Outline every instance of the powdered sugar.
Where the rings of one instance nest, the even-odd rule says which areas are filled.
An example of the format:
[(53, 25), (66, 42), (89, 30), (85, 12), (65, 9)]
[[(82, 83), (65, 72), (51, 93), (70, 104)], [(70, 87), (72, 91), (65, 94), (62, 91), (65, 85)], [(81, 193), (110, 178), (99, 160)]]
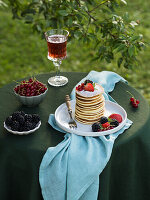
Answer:
[(87, 97), (91, 97), (104, 93), (104, 91), (103, 87), (96, 83), (94, 89), (94, 91), (92, 92), (83, 90), (81, 91), (77, 91), (76, 89), (76, 93), (82, 96)]

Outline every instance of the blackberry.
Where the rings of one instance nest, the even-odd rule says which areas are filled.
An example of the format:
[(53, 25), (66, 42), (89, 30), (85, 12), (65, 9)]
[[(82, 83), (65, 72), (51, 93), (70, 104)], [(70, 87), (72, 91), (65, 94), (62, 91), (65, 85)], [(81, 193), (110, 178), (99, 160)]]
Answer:
[(99, 131), (100, 129), (100, 124), (99, 123), (96, 123), (92, 124), (92, 131), (95, 132)]
[(23, 132), (24, 130), (24, 126), (21, 125), (19, 128), (19, 132)]
[(32, 114), (32, 121), (37, 124), (40, 120), (40, 116), (37, 114)]
[(89, 80), (85, 80), (84, 83), (85, 86), (88, 82), (89, 83), (93, 84), (93, 81)]
[(24, 111), (20, 111), (20, 113), (24, 118), (25, 116), (25, 115)]
[(37, 123), (34, 123), (33, 121), (32, 125), (31, 129), (37, 128), (36, 127)]
[(24, 129), (24, 131), (28, 131), (32, 129), (32, 123), (28, 121), (26, 121), (24, 125), (23, 131)]
[(13, 121), (11, 127), (12, 130), (15, 131), (19, 131), (19, 128), (20, 126), (18, 121)]
[(101, 117), (100, 119), (100, 123), (103, 124), (107, 122), (108, 122), (108, 118), (106, 117)]
[(25, 121), (24, 117), (21, 115), (20, 114), (17, 118), (17, 122), (18, 121), (20, 125), (23, 125)]
[(111, 126), (116, 127), (120, 124), (119, 123), (116, 119), (113, 119), (110, 123)]
[(20, 112), (18, 111), (17, 111), (13, 113), (12, 116), (12, 120), (15, 121), (16, 120), (17, 122), (17, 118), (20, 116)]
[(5, 123), (7, 126), (11, 126), (13, 121), (11, 116), (10, 116), (6, 118)]
[(24, 118), (25, 118), (25, 121), (32, 122), (32, 115), (30, 114), (26, 114)]

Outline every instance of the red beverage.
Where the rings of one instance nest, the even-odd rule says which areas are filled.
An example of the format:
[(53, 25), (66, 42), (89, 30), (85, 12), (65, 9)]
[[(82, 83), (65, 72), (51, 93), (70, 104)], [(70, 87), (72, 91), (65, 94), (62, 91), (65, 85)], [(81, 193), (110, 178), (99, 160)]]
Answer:
[(57, 58), (64, 59), (66, 56), (66, 50), (67, 40), (65, 36), (63, 35), (51, 35), (53, 36), (49, 36), (47, 39), (48, 49), (48, 56), (53, 59), (53, 58)]

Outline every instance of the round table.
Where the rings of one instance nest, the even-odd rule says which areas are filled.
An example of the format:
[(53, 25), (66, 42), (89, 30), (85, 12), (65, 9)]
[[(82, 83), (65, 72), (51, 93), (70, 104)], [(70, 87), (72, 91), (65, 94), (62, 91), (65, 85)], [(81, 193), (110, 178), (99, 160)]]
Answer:
[[(56, 88), (57, 87), (48, 86), (48, 92), (46, 97), (42, 103), (35, 107), (25, 107), (20, 104), (13, 93), (13, 87), (17, 84), (13, 83), (9, 84), (0, 89), (0, 186), (0, 200), (41, 200), (42, 198), (39, 182), (39, 167), (42, 159), (48, 147), (55, 146), (64, 139), (64, 134), (53, 129), (48, 123), (49, 114), (54, 113), (57, 107), (65, 101), (65, 95), (70, 93), (75, 85), (84, 77), (88, 74), (86, 73), (61, 73), (69, 79), (69, 83), (65, 86)], [(116, 84), (114, 91), (109, 94), (126, 110), (129, 119), (133, 121), (133, 125), (116, 139), (111, 157), (107, 165), (100, 176), (100, 186), (98, 199), (103, 200), (144, 200), (149, 199), (150, 194), (149, 189), (150, 181), (150, 161), (149, 157), (150, 149), (150, 117), (149, 106), (146, 100), (132, 87), (122, 82)], [(30, 135), (20, 136), (9, 133), (4, 129), (3, 124), (5, 118), (18, 110), (22, 110), (26, 113), (36, 113), (40, 115), (42, 122), (40, 129)], [(129, 91), (140, 101), (139, 109), (134, 109), (129, 102), (130, 95), (126, 92)], [(35, 77), (44, 83), (47, 83), (48, 78), (55, 74), (42, 74)]]

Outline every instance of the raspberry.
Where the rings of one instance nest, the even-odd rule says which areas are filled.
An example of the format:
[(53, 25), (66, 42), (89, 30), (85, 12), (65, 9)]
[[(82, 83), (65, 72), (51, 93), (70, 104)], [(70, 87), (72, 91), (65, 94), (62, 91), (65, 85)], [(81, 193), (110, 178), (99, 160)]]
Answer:
[(103, 124), (107, 122), (108, 122), (108, 118), (106, 117), (101, 117), (100, 119), (100, 123)]
[(99, 123), (96, 123), (92, 124), (92, 131), (95, 132), (99, 131), (100, 129), (100, 124)]
[(111, 123), (107, 122), (103, 124), (102, 125), (103, 128), (107, 128), (111, 125), (109, 124)]

